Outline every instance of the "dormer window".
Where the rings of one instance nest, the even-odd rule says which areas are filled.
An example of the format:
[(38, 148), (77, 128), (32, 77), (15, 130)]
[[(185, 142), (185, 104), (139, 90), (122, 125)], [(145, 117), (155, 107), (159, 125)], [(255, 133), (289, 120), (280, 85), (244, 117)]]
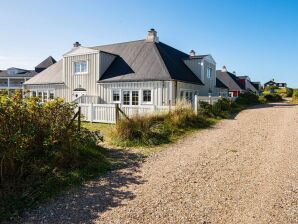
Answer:
[(80, 61), (74, 62), (74, 73), (77, 74), (87, 74), (88, 72), (88, 63), (85, 59), (84, 61)]

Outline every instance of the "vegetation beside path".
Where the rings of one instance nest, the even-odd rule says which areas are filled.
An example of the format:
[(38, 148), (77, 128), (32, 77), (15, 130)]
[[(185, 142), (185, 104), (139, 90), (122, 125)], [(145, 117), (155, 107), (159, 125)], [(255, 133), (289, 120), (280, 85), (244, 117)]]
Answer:
[[(156, 151), (156, 147), (173, 142), (196, 130), (210, 127), (221, 119), (228, 118), (249, 106), (266, 102), (266, 98), (249, 93), (241, 94), (235, 102), (226, 99), (222, 99), (212, 106), (207, 103), (200, 102), (200, 109), (195, 113), (189, 104), (182, 103), (169, 113), (163, 113), (144, 116), (137, 116), (130, 119), (123, 119), (116, 125), (83, 123), (80, 132), (76, 122), (72, 122), (75, 106), (74, 104), (66, 103), (59, 99), (41, 105), (38, 98), (30, 98), (22, 99), (20, 93), (16, 93), (13, 97), (8, 98), (4, 95), (0, 99), (0, 149), (1, 171), (0, 201), (1, 205), (0, 212), (0, 220), (4, 220), (19, 216), (20, 213), (41, 203), (74, 186), (95, 178), (114, 168), (120, 167), (122, 158), (135, 160)], [(143, 147), (134, 151), (134, 155), (128, 158), (129, 151), (125, 151), (126, 156), (121, 156), (121, 149), (113, 150), (104, 149), (103, 144), (98, 144), (101, 138), (97, 131), (103, 133), (103, 140), (111, 147), (115, 146), (122, 147)]]

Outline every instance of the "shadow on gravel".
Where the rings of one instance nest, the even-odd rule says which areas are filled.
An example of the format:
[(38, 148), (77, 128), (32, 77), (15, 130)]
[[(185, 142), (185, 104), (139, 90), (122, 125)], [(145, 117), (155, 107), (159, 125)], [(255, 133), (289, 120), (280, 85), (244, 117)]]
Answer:
[[(125, 150), (115, 149), (117, 150), (109, 149), (104, 149), (110, 152), (111, 160), (115, 159), (115, 163), (113, 165), (114, 170), (106, 174), (106, 176), (90, 182), (80, 187), (78, 187), (68, 192), (63, 194), (51, 202), (44, 204), (37, 209), (30, 212), (25, 213), (18, 223), (89, 223), (94, 223), (96, 219), (98, 219), (102, 213), (114, 207), (121, 206), (124, 200), (131, 200), (136, 197), (132, 192), (127, 189), (127, 185), (139, 185), (145, 183), (138, 174), (140, 163), (145, 157), (135, 153), (130, 153)], [(126, 167), (128, 169), (120, 169)]]

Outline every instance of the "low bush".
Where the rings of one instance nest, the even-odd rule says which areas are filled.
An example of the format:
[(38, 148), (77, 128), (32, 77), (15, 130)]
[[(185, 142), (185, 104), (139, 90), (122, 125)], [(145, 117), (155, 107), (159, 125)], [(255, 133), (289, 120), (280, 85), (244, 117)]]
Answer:
[(296, 89), (293, 91), (292, 100), (294, 103), (298, 103), (298, 89)]
[(150, 146), (163, 144), (168, 143), (190, 130), (207, 127), (213, 122), (211, 119), (207, 118), (200, 114), (196, 115), (193, 111), (191, 106), (184, 103), (176, 105), (175, 110), (168, 113), (162, 113), (150, 115), (142, 116), (136, 116), (129, 119), (122, 119), (116, 124), (115, 129), (112, 134), (114, 140), (114, 144), (122, 146)]
[(102, 152), (101, 148), (97, 146), (96, 137), (90, 132), (84, 129), (80, 132), (77, 131), (77, 123), (70, 123), (74, 115), (75, 105), (63, 102), (60, 98), (42, 105), (37, 98), (32, 98), (22, 99), (20, 93), (16, 93), (15, 95), (9, 98), (3, 96), (0, 100), (0, 168), (1, 172), (0, 179), (0, 220), (6, 219), (13, 216), (17, 216), (24, 208), (27, 208), (56, 194), (60, 191), (74, 184), (78, 184), (87, 179), (100, 174), (109, 168), (109, 164)]
[(263, 104), (267, 103), (267, 98), (266, 100), (265, 96), (259, 96), (258, 100), (260, 104)]
[(291, 88), (286, 87), (286, 97), (292, 97), (293, 93), (293, 89)]
[(224, 98), (223, 98), (219, 100), (213, 105), (210, 105), (209, 103), (202, 101), (199, 102), (200, 107), (198, 112), (205, 116), (208, 117), (214, 118), (215, 117), (223, 118), (227, 118), (231, 112), (233, 107), (233, 103), (231, 100)]
[(278, 102), (282, 101), (282, 96), (278, 94), (274, 93), (269, 94), (265, 95), (264, 94), (264, 98), (265, 98), (267, 102)]
[(236, 100), (235, 103), (241, 105), (246, 106), (258, 104), (261, 102), (259, 102), (259, 98), (256, 94), (249, 92), (244, 92), (246, 93), (241, 93)]

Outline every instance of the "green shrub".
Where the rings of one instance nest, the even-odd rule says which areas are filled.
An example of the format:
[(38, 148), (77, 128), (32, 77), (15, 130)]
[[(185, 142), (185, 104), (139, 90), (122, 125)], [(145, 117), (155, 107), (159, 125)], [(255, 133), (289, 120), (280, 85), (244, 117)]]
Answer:
[(298, 102), (298, 89), (294, 89), (296, 90), (293, 90), (292, 101), (296, 103)]
[(241, 105), (247, 106), (257, 104), (259, 104), (259, 98), (256, 94), (249, 92), (244, 92), (246, 93), (241, 93), (236, 100), (235, 103)]
[(34, 205), (37, 201), (41, 201), (52, 196), (67, 187), (98, 174), (107, 169), (109, 164), (102, 153), (102, 149), (97, 146), (95, 136), (87, 130), (77, 131), (77, 125), (70, 122), (74, 115), (75, 105), (63, 102), (63, 100), (59, 99), (41, 105), (37, 98), (28, 98), (23, 100), (20, 93), (18, 91), (15, 95), (9, 98), (5, 97), (1, 97), (0, 102), (0, 159), (1, 163), (0, 188), (0, 220), (16, 215), (25, 208)]
[(223, 98), (219, 100), (212, 106), (212, 112), (216, 117), (227, 118), (229, 115), (232, 109), (233, 103), (231, 100), (224, 98)]
[(291, 88), (286, 87), (286, 97), (292, 97), (293, 93), (293, 89)]
[(267, 103), (267, 98), (266, 100), (265, 96), (259, 96), (259, 99), (258, 100), (260, 104), (264, 104)]
[(214, 116), (212, 105), (207, 102), (203, 101), (199, 101), (199, 113), (200, 113), (205, 116), (210, 117), (214, 117), (215, 115)]
[(282, 96), (278, 94), (274, 93), (270, 93), (272, 94), (268, 94), (263, 97), (265, 98), (267, 102), (278, 102), (282, 101)]

